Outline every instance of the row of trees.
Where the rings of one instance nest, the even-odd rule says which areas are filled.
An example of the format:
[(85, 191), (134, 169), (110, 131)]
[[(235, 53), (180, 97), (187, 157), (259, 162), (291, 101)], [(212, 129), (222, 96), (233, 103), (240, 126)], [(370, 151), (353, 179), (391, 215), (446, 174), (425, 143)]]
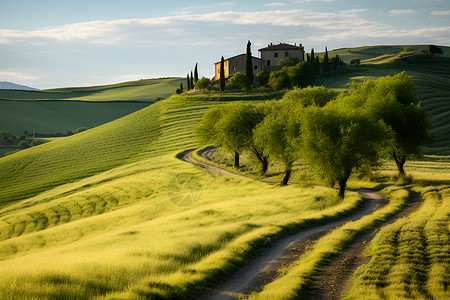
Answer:
[(206, 113), (195, 132), (201, 142), (211, 144), (233, 154), (235, 167), (240, 168), (239, 155), (246, 150), (251, 151), (260, 162), (262, 175), (267, 171), (270, 158), (284, 164), (285, 174), (281, 184), (286, 185), (291, 175), (294, 162), (302, 158), (312, 172), (329, 184), (338, 186), (340, 196), (344, 197), (346, 183), (351, 174), (356, 171), (366, 171), (376, 165), (382, 157), (390, 156), (396, 163), (400, 175), (405, 176), (404, 164), (407, 159), (420, 155), (419, 146), (427, 141), (428, 120), (426, 112), (414, 96), (414, 87), (411, 77), (401, 73), (396, 75), (384, 77), (377, 80), (352, 85), (348, 93), (339, 94), (323, 87), (309, 87), (301, 89), (297, 88), (289, 92), (279, 101), (268, 101), (258, 105), (235, 102), (211, 109)]

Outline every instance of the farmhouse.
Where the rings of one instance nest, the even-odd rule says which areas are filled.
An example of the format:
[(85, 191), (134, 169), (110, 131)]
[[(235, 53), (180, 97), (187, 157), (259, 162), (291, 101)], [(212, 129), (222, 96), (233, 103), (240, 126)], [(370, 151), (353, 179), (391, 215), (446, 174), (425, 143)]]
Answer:
[[(300, 43), (297, 47), (297, 44), (291, 45), (292, 44), (281, 43), (276, 45), (271, 43), (267, 47), (259, 49), (259, 58), (252, 56), (253, 72), (254, 75), (263, 70), (270, 71), (277, 68), (278, 62), (282, 59), (297, 58), (301, 61), (304, 61), (304, 47)], [(245, 60), (246, 54), (244, 53), (225, 59), (224, 62), (224, 73), (226, 78), (227, 78), (238, 72), (245, 73)], [(215, 63), (215, 76), (211, 79), (214, 81), (220, 79), (220, 61)]]
[[(244, 53), (229, 58), (224, 60), (224, 70), (225, 78), (227, 78), (238, 72), (245, 73), (245, 60), (246, 54)], [(265, 62), (264, 60), (257, 57), (252, 56), (253, 72), (254, 75), (263, 70), (264, 70)], [(212, 79), (213, 81), (220, 79), (220, 61), (215, 63), (215, 75)]]

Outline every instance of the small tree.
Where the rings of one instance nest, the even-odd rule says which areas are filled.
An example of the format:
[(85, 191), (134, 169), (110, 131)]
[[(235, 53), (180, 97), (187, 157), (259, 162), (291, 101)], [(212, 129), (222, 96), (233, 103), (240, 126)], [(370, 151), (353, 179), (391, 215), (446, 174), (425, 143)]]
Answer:
[(247, 45), (245, 61), (245, 76), (246, 74), (250, 82), (250, 87), (253, 82), (254, 78), (253, 69), (252, 55), (251, 50), (251, 44), (249, 40), (247, 44)]
[(187, 90), (188, 92), (191, 88), (190, 80), (189, 73), (188, 73), (186, 78), (187, 82)]
[(350, 60), (350, 64), (355, 65), (359, 65), (361, 63), (361, 59), (359, 58), (353, 58)]
[(231, 86), (237, 87), (241, 89), (243, 92), (247, 92), (250, 88), (251, 84), (250, 80), (248, 76), (239, 72), (237, 72), (231, 77), (229, 81)]
[(270, 73), (265, 71), (261, 71), (256, 74), (256, 77), (260, 86), (267, 86), (269, 81)]
[(270, 74), (268, 84), (271, 87), (275, 90), (279, 90), (290, 86), (290, 80), (286, 70), (277, 70), (270, 72)]
[(443, 50), (440, 48), (434, 45), (429, 45), (427, 48), (427, 50), (428, 54), (437, 55), (441, 55), (443, 54)]
[(195, 84), (196, 89), (203, 90), (207, 88), (210, 84), (210, 79), (205, 77), (202, 77), (204, 78), (198, 80)]
[(328, 73), (330, 69), (329, 61), (328, 50), (327, 52), (327, 48), (326, 46), (323, 64), (323, 69), (324, 73)]
[(358, 170), (366, 169), (370, 167), (378, 161), (380, 145), (386, 140), (389, 131), (386, 125), (380, 121), (375, 121), (369, 116), (358, 111), (345, 109), (340, 109), (333, 106), (320, 108), (312, 106), (306, 110), (301, 132), (302, 140), (302, 152), (310, 168), (327, 183), (333, 186), (337, 184), (339, 188), (339, 197), (344, 198), (347, 181), (353, 171)]
[(194, 85), (196, 84), (199, 79), (197, 66), (198, 64), (197, 62), (194, 69)]
[(180, 87), (179, 88), (182, 93), (183, 91), (183, 85), (181, 81), (180, 83)]
[(194, 82), (193, 73), (191, 70), (190, 77), (190, 88), (193, 89), (194, 89)]
[(225, 87), (225, 77), (224, 62), (224, 58), (222, 55), (221, 59), (220, 68), (220, 75), (219, 82), (220, 90), (223, 91), (224, 91)]
[(300, 125), (302, 114), (301, 109), (292, 102), (280, 101), (273, 106), (272, 110), (254, 130), (254, 136), (255, 144), (263, 149), (263, 153), (268, 156), (279, 161), (284, 164), (285, 168), (284, 172), (285, 174), (280, 184), (286, 186), (291, 176), (293, 164), (300, 156), (300, 151), (297, 145), (300, 138)]

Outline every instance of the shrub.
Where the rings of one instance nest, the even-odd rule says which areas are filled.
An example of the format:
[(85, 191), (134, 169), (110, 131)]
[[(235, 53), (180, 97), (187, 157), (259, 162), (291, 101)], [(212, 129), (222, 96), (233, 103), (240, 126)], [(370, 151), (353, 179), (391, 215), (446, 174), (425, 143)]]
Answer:
[(359, 65), (361, 61), (360, 58), (353, 58), (350, 60), (350, 64), (355, 65)]
[(277, 70), (279, 71), (274, 71), (270, 73), (268, 84), (271, 87), (275, 90), (278, 90), (289, 87), (290, 83), (290, 80), (288, 75), (287, 75), (286, 71), (282, 70)]
[(229, 81), (229, 84), (232, 86), (240, 88), (241, 90), (245, 92), (249, 90), (251, 85), (251, 82), (247, 75), (238, 72), (232, 76)]
[(205, 77), (202, 77), (202, 79), (199, 79), (195, 84), (195, 88), (201, 90), (206, 89), (210, 84), (210, 79)]
[(23, 140), (21, 141), (17, 144), (18, 147), (23, 149), (28, 148), (31, 146), (24, 140)]
[(260, 71), (260, 72), (256, 74), (256, 77), (260, 86), (267, 86), (269, 81), (270, 73), (265, 71)]

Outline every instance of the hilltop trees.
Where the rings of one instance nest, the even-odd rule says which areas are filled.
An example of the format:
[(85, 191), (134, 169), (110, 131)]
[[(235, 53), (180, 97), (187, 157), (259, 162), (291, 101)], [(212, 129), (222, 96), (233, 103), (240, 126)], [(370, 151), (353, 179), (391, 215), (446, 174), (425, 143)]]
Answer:
[(247, 44), (246, 54), (245, 61), (245, 76), (246, 74), (249, 79), (250, 83), (250, 85), (252, 84), (254, 79), (253, 68), (252, 55), (251, 50), (251, 46), (250, 39)]
[(197, 69), (198, 63), (195, 64), (194, 73), (194, 85), (196, 84), (199, 79), (198, 72), (198, 67)]
[(188, 73), (186, 78), (187, 82), (187, 91), (189, 91), (191, 87), (189, 73)]
[(234, 74), (229, 80), (230, 85), (236, 87), (240, 88), (243, 92), (247, 92), (250, 88), (251, 86), (251, 82), (250, 78), (246, 75), (239, 72), (238, 72)]
[(420, 148), (428, 139), (427, 131), (429, 124), (426, 112), (414, 96), (414, 87), (411, 76), (401, 73), (396, 75), (352, 85), (348, 92), (339, 94), (335, 91), (321, 87), (296, 88), (286, 93), (281, 100), (267, 102), (259, 106), (236, 102), (208, 111), (197, 129), (197, 134), (200, 139), (234, 154), (236, 167), (239, 167), (239, 154), (245, 150), (251, 150), (262, 164), (261, 173), (264, 174), (268, 166), (268, 158), (278, 161), (284, 165), (284, 174), (281, 184), (286, 186), (292, 174), (294, 162), (300, 159), (305, 162), (312, 173), (330, 185), (339, 187), (339, 197), (344, 197), (348, 178), (355, 172), (365, 172), (378, 164), (380, 158), (387, 154), (395, 160), (400, 176), (405, 175), (404, 166), (406, 160), (420, 155)]
[(220, 73), (219, 86), (221, 91), (224, 91), (225, 87), (225, 77), (224, 62), (224, 58), (222, 55), (221, 59), (220, 68)]
[(427, 48), (427, 52), (428, 54), (437, 55), (441, 55), (443, 54), (443, 50), (440, 48), (434, 45), (429, 45)]

